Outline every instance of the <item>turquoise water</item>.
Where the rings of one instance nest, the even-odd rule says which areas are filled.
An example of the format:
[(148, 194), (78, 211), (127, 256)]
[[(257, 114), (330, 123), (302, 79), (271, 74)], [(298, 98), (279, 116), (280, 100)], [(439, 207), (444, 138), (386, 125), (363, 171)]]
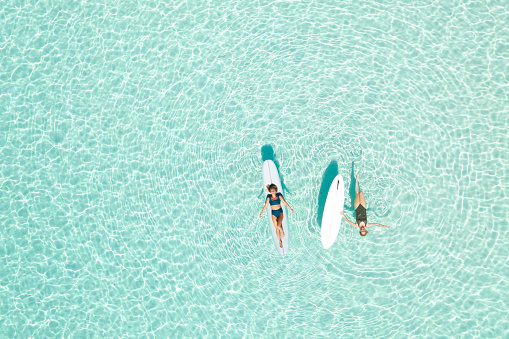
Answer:
[[(0, 338), (226, 337), (353, 338), (452, 337), (500, 338), (509, 336), (508, 258), (509, 120), (508, 112), (509, 10), (507, 1), (309, 1), (120, 2), (70, 1), (60, 2), (7, 0), (0, 7)], [(367, 203), (369, 221), (390, 225), (391, 229), (372, 229), (366, 238), (344, 222), (335, 245), (326, 251), (320, 243), (320, 220), (329, 183), (338, 172), (346, 179), (346, 215), (352, 220), (352, 175), (358, 172)], [(275, 159), (285, 185), (284, 196), (297, 213), (290, 215), (290, 253), (282, 259), (274, 248), (266, 219), (257, 217), (262, 207), (262, 159)]]

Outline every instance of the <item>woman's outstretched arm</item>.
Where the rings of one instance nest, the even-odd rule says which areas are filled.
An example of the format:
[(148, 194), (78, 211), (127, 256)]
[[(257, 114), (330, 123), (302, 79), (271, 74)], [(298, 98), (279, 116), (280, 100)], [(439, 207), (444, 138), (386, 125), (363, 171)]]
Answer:
[(346, 222), (350, 224), (350, 225), (354, 227), (358, 227), (359, 226), (355, 224), (348, 220), (348, 219), (344, 213), (343, 212), (339, 213), (345, 218)]
[(269, 197), (267, 197), (266, 200), (265, 204), (259, 216), (260, 218), (262, 215), (269, 203)]
[(367, 224), (366, 228), (367, 227), (372, 227), (376, 226), (381, 227), (389, 228), (391, 227), (379, 224)]
[(286, 205), (294, 214), (294, 211), (289, 205), (283, 197), (282, 194), (280, 197), (284, 205)]

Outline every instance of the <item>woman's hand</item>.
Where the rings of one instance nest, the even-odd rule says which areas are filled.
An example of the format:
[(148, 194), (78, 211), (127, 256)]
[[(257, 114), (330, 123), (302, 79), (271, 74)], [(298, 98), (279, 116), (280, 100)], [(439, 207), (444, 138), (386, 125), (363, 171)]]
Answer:
[(343, 212), (340, 212), (340, 215), (346, 218)]
[(259, 214), (260, 219), (262, 216), (262, 214), (263, 212)]
[(293, 212), (291, 213), (295, 213), (295, 212), (291, 207), (290, 210)]

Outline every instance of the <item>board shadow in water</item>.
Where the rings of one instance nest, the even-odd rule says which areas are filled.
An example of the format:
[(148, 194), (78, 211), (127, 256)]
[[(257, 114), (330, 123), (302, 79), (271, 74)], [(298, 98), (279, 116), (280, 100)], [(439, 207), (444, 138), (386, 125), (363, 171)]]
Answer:
[(351, 206), (344, 206), (345, 210), (350, 210), (348, 211), (354, 212), (354, 203), (356, 194), (355, 190), (355, 186), (356, 182), (355, 175), (356, 175), (354, 169), (354, 161), (352, 161), (351, 170), (351, 174), (349, 192), (350, 199), (351, 203)]
[[(262, 163), (267, 160), (272, 160), (275, 164), (276, 167), (279, 174), (280, 179), (282, 187), (280, 188), (283, 193), (291, 193), (284, 183), (284, 178), (280, 170), (280, 165), (273, 148), (271, 144), (267, 144), (263, 146), (262, 145), (261, 151), (262, 159)], [(264, 192), (264, 188), (262, 188), (261, 193), (260, 191), (259, 197), (261, 197), (262, 196)]]
[(320, 189), (318, 196), (318, 207), (317, 222), (321, 229), (321, 224), (323, 216), (323, 213), (329, 189), (334, 179), (338, 174), (338, 164), (336, 160), (332, 160), (324, 172)]

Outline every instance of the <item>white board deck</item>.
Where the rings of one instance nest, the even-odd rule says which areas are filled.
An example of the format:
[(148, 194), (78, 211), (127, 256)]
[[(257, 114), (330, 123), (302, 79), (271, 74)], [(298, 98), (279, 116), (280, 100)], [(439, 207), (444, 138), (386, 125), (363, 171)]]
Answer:
[(336, 239), (340, 228), (342, 217), (340, 213), (343, 212), (344, 202), (344, 191), (345, 191), (343, 179), (341, 175), (337, 175), (333, 181), (330, 187), (324, 209), (321, 227), (321, 238), (322, 244), (326, 250), (327, 249), (332, 246)]
[[(275, 247), (279, 254), (283, 256), (287, 254), (289, 249), (289, 242), (288, 219), (288, 213), (286, 207), (282, 203), (281, 205), (282, 208), (284, 217), (283, 216), (282, 227), (285, 235), (282, 239), (283, 248), (280, 248), (275, 226), (272, 219), (272, 211), (270, 206), (271, 205), (267, 206), (266, 212), (268, 220), (269, 227), (271, 231)], [(263, 164), (263, 176), (264, 198), (264, 203), (266, 198), (269, 193), (266, 188), (267, 185), (274, 183), (278, 188), (278, 192), (282, 193), (282, 187), (278, 171), (274, 162), (270, 160), (266, 160)]]

